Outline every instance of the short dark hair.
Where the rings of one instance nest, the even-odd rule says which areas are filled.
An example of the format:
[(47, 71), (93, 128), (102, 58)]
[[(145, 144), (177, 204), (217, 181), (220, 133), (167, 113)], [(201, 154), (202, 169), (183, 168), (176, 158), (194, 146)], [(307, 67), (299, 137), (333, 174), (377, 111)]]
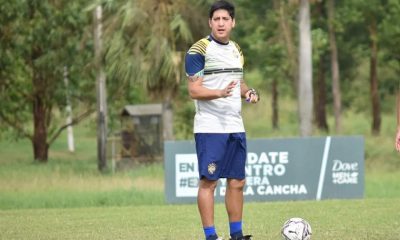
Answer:
[(213, 15), (214, 12), (218, 10), (222, 9), (227, 10), (232, 19), (234, 19), (235, 15), (235, 6), (231, 3), (227, 1), (223, 0), (218, 0), (220, 1), (217, 1), (213, 4), (212, 5), (209, 12), (209, 18), (211, 19)]

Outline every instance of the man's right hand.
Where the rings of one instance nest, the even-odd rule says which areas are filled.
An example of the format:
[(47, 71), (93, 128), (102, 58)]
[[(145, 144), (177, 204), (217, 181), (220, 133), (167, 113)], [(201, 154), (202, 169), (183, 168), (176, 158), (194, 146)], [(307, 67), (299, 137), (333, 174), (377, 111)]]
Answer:
[(221, 91), (220, 95), (221, 99), (222, 97), (225, 98), (233, 95), (232, 94), (232, 93), (234, 89), (237, 84), (238, 81), (231, 81), (225, 88), (220, 90)]

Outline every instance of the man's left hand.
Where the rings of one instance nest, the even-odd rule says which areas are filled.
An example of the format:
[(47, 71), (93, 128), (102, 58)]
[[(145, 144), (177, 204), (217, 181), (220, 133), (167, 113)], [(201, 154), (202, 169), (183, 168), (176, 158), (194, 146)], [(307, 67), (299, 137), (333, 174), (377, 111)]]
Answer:
[(254, 89), (252, 88), (250, 89), (245, 93), (246, 101), (252, 103), (257, 103), (260, 99), (260, 98), (257, 91)]

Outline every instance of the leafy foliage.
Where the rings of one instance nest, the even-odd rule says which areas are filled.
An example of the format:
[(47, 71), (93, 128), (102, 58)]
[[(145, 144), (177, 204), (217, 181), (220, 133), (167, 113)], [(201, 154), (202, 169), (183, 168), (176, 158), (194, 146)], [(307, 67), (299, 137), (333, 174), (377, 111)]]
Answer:
[(0, 49), (1, 61), (0, 76), (1, 80), (0, 87), (0, 117), (6, 125), (15, 129), (18, 136), (24, 136), (33, 140), (35, 131), (28, 126), (33, 122), (33, 118), (38, 107), (43, 108), (45, 128), (49, 138), (54, 137), (60, 124), (56, 121), (54, 109), (62, 111), (66, 104), (66, 94), (63, 78), (65, 65), (69, 68), (70, 90), (73, 94), (72, 98), (75, 105), (79, 102), (90, 105), (93, 99), (94, 93), (90, 94), (94, 83), (89, 79), (91, 56), (91, 42), (88, 36), (87, 28), (89, 21), (87, 14), (82, 11), (85, 1), (31, 1), (20, 0), (16, 1), (1, 1), (0, 6)]
[(107, 64), (107, 69), (113, 82), (117, 82), (120, 86), (130, 82), (141, 84), (146, 88), (153, 97), (159, 98), (159, 95), (170, 95), (176, 91), (182, 77), (183, 55), (187, 48), (193, 41), (193, 33), (198, 29), (202, 27), (198, 20), (199, 15), (197, 11), (198, 4), (191, 1), (182, 0), (172, 1), (165, 0), (161, 1), (154, 1), (135, 0), (133, 1), (108, 1), (106, 9), (107, 14), (105, 18), (106, 24), (105, 38), (107, 39), (107, 51), (105, 56)]
[[(124, 104), (131, 103), (141, 103), (158, 100), (174, 99), (178, 115), (175, 119), (179, 138), (189, 137), (191, 123), (188, 119), (193, 110), (186, 89), (183, 72), (183, 54), (193, 42), (209, 33), (207, 22), (208, 17), (207, 10), (213, 0), (111, 0), (77, 1), (55, 0), (46, 1), (32, 0), (0, 1), (0, 127), (2, 135), (12, 132), (16, 138), (25, 137), (33, 139), (34, 105), (38, 98), (45, 106), (48, 113), (45, 117), (48, 138), (54, 137), (63, 122), (61, 113), (65, 106), (65, 87), (63, 82), (64, 66), (68, 66), (72, 104), (82, 110), (95, 104), (95, 83), (92, 71), (92, 9), (96, 4), (102, 3), (105, 11), (104, 28), (105, 59), (107, 74), (108, 101), (110, 105), (111, 122), (116, 122), (116, 116)], [(351, 110), (364, 113), (370, 113), (369, 71), (370, 37), (368, 26), (373, 17), (377, 22), (379, 95), (383, 112), (393, 112), (393, 97), (399, 86), (400, 54), (397, 42), (400, 37), (400, 3), (396, 0), (352, 0), (348, 1), (336, 1), (336, 13), (335, 26), (338, 50), (343, 107), (344, 111)], [(246, 72), (257, 72), (262, 79), (248, 79), (264, 92), (270, 91), (274, 80), (278, 82), (279, 98), (296, 96), (293, 71), (298, 63), (297, 56), (298, 31), (297, 26), (298, 0), (276, 0), (272, 1), (252, 0), (233, 0), (237, 8), (236, 25), (232, 37), (241, 47), (245, 55)], [(325, 64), (329, 67), (327, 16), (317, 14), (318, 6), (325, 5), (326, 1), (310, 1), (312, 13), (313, 63), (315, 67), (321, 57), (326, 57)], [(332, 102), (330, 70), (327, 66), (326, 76), (327, 108), (331, 110)], [(291, 42), (285, 40), (285, 33), (291, 33)], [(80, 115), (75, 109), (74, 115)]]

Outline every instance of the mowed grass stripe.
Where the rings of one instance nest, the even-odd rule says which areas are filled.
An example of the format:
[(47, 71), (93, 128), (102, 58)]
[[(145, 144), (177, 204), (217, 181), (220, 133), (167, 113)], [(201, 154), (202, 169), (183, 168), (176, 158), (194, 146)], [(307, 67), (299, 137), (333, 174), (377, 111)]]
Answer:
[[(123, 239), (202, 239), (203, 235), (196, 205), (178, 205), (92, 208), (4, 210), (0, 211), (0, 239)], [(375, 240), (398, 240), (398, 234), (400, 230), (400, 198), (391, 199), (337, 200), (286, 202), (247, 203), (245, 207), (244, 226), (245, 232), (253, 234), (255, 240), (280, 239), (280, 227), (286, 219), (296, 216), (303, 217), (309, 221), (313, 229), (313, 240), (335, 239), (340, 240)], [(219, 233), (227, 239), (229, 231), (225, 209), (223, 204), (216, 204), (216, 226)]]

